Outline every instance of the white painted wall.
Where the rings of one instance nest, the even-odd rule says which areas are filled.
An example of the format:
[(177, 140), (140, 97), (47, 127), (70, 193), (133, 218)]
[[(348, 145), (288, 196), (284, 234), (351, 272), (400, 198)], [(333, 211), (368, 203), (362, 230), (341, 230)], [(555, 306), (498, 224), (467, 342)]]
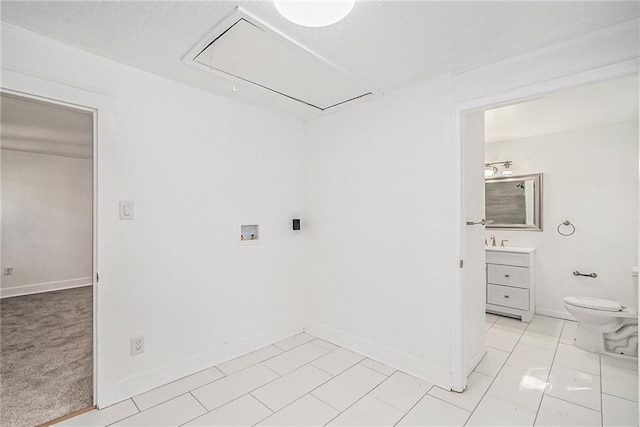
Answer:
[(311, 304), (305, 324), (311, 332), (366, 353), (370, 356), (448, 387), (450, 383), (452, 350), (451, 328), (455, 302), (453, 296), (459, 278), (460, 245), (459, 154), (453, 140), (452, 108), (458, 103), (638, 57), (637, 22), (629, 22), (604, 32), (527, 54), (467, 73), (439, 79), (309, 122), (306, 161), (307, 184), (305, 197), (307, 265), (306, 282)]
[[(291, 232), (291, 219), (303, 215), (303, 124), (280, 114), (248, 106), (101, 58), (23, 30), (2, 25), (2, 68), (16, 73), (56, 83), (57, 99), (80, 92), (110, 100), (115, 116), (98, 116), (99, 123), (112, 122), (113, 135), (98, 134), (99, 222), (115, 223), (115, 235), (98, 235), (98, 242), (113, 242), (97, 255), (100, 280), (98, 287), (98, 403), (105, 406), (301, 331), (303, 234)], [(240, 223), (259, 224), (262, 245), (238, 247)], [(135, 201), (135, 221), (118, 221), (118, 199)], [(129, 338), (143, 334), (147, 341), (144, 355), (130, 357)], [(27, 87), (28, 91), (38, 93), (41, 89)], [(106, 191), (115, 187), (114, 197)], [(113, 144), (107, 151), (101, 144)], [(5, 73), (2, 86), (9, 80)]]
[(13, 266), (13, 275), (2, 275), (1, 290), (3, 297), (46, 291), (91, 284), (93, 248), (92, 243), (92, 186), (92, 160), (7, 150), (2, 150), (1, 164), (2, 202), (2, 267)]
[[(629, 22), (597, 34), (464, 74), (440, 79), (323, 117), (305, 126), (282, 115), (247, 106), (145, 73), (8, 26), (2, 26), (2, 67), (14, 73), (55, 82), (58, 93), (83, 91), (113, 101), (113, 135), (99, 135), (99, 141), (113, 141), (107, 156), (99, 157), (99, 199), (114, 209), (100, 214), (99, 221), (115, 222), (118, 199), (136, 201), (136, 220), (117, 223), (115, 236), (97, 236), (114, 244), (97, 255), (101, 279), (98, 289), (99, 337), (99, 405), (104, 406), (281, 338), (304, 328), (448, 387), (450, 380), (452, 290), (456, 283), (460, 253), (457, 150), (452, 141), (451, 106), (460, 101), (637, 58), (637, 23)], [(263, 245), (238, 247), (238, 224), (258, 222)], [(145, 334), (146, 353), (133, 359), (129, 355), (129, 337)], [(303, 233), (290, 232), (291, 217), (303, 217)]]
[[(487, 161), (512, 160), (514, 175), (534, 173), (543, 173), (543, 232), (523, 231), (487, 230), (487, 236), (495, 235), (498, 241), (508, 239), (508, 246), (536, 247), (536, 312), (566, 318), (572, 317), (564, 308), (563, 297), (577, 295), (616, 300), (626, 305), (638, 307), (632, 284), (630, 266), (636, 265), (638, 256), (638, 121), (627, 122), (486, 144), (485, 155)], [(574, 236), (563, 237), (558, 234), (557, 226), (567, 218), (577, 227)], [(595, 279), (572, 276), (575, 269), (585, 273), (596, 272), (599, 276)]]

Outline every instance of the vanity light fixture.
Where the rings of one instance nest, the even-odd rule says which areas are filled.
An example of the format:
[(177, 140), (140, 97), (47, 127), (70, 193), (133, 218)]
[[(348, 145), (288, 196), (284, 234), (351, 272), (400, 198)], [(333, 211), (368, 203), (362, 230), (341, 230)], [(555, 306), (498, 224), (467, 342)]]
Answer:
[(512, 176), (513, 174), (512, 169), (511, 171), (510, 167), (512, 163), (511, 161), (508, 161), (504, 163), (504, 168), (502, 174), (504, 176)]
[(509, 176), (513, 175), (513, 174), (510, 168), (512, 164), (512, 161), (508, 160), (507, 161), (503, 161), (491, 162), (485, 163), (485, 179), (494, 176), (499, 170), (493, 165), (502, 165), (503, 167), (502, 176)]
[(334, 24), (347, 16), (353, 8), (355, 0), (274, 0), (274, 4), (279, 13), (289, 21), (302, 26), (309, 27), (322, 27)]
[(498, 170), (495, 166), (488, 164), (486, 164), (485, 167), (484, 174), (485, 178), (491, 177), (495, 175), (496, 174)]

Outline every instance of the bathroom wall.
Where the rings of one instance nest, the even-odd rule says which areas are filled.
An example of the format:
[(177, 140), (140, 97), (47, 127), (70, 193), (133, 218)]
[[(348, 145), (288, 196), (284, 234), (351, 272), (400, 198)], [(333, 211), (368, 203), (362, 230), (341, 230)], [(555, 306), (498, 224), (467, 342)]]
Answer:
[(2, 297), (26, 294), (91, 284), (93, 250), (92, 241), (93, 197), (92, 160), (17, 151), (2, 150), (1, 164), (2, 248), (2, 266), (12, 266), (13, 275), (2, 275), (1, 292)]
[[(96, 101), (109, 107), (98, 112), (98, 228), (108, 225), (110, 232), (99, 235), (98, 272), (98, 404), (103, 407), (302, 331), (301, 316), (303, 293), (303, 233), (291, 232), (291, 218), (303, 215), (303, 123), (282, 114), (246, 105), (123, 65), (15, 27), (2, 25), (2, 86), (12, 88), (18, 81), (23, 91), (91, 106)], [(239, 246), (240, 224), (260, 224), (261, 245)], [(129, 200), (135, 202), (135, 220), (118, 221), (118, 200)], [(130, 356), (130, 337), (145, 335), (145, 354)], [(79, 93), (85, 101), (75, 101)]]
[[(537, 247), (536, 262), (536, 312), (569, 319), (571, 315), (563, 308), (563, 297), (577, 295), (616, 300), (633, 307), (637, 307), (637, 299), (632, 286), (630, 267), (638, 264), (638, 121), (628, 121), (604, 126), (574, 130), (507, 141), (486, 143), (485, 157), (487, 161), (513, 160), (513, 174), (543, 173), (543, 232), (523, 231), (486, 230), (487, 237), (495, 235), (498, 240), (509, 239), (507, 246)], [(567, 218), (576, 226), (576, 233), (565, 238), (557, 233), (557, 226)], [(596, 279), (572, 276), (574, 269), (586, 273), (597, 272)]]

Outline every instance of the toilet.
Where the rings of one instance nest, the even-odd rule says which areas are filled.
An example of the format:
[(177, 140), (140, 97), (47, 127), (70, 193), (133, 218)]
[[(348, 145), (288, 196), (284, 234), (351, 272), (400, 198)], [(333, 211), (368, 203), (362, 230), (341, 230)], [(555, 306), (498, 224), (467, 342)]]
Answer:
[(564, 297), (565, 307), (577, 320), (577, 330), (574, 345), (583, 350), (609, 355), (620, 358), (636, 360), (638, 355), (638, 314), (637, 310), (624, 306), (617, 302), (608, 300), (576, 296)]

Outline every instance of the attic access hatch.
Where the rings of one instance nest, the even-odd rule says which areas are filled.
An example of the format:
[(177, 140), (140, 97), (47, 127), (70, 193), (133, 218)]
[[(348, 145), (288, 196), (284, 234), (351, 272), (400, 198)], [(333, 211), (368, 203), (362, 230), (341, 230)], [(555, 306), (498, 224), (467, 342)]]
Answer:
[(193, 48), (182, 60), (188, 64), (241, 84), (249, 84), (262, 90), (277, 94), (320, 111), (324, 111), (351, 101), (372, 95), (373, 91), (364, 84), (352, 78), (332, 64), (293, 41), (237, 7), (233, 14), (215, 27), (213, 31)]

